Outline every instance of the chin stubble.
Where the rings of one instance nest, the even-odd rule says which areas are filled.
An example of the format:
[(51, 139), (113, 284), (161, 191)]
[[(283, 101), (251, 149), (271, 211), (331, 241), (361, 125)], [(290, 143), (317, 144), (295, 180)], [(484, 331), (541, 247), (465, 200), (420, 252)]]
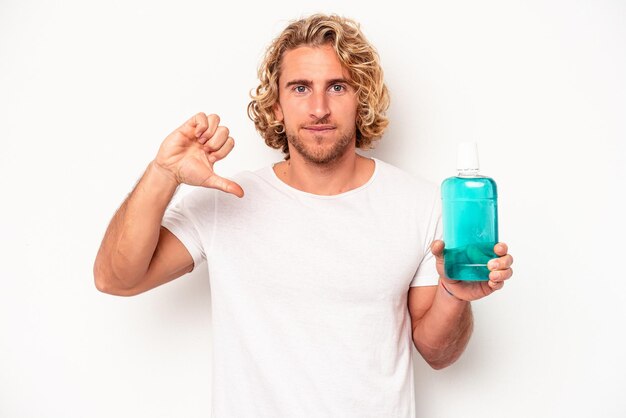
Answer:
[[(339, 159), (354, 140), (355, 131), (353, 131), (340, 136), (339, 139), (328, 150), (316, 148), (317, 149), (309, 149), (300, 138), (298, 135), (287, 133), (287, 138), (290, 145), (308, 162), (318, 165), (326, 165)], [(315, 141), (320, 141), (324, 138), (321, 136), (314, 136)]]

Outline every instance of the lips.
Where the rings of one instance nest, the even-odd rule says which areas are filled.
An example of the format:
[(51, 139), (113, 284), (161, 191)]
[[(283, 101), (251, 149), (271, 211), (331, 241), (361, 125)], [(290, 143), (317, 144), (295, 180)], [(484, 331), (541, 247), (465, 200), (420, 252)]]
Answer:
[(312, 125), (310, 126), (305, 126), (304, 129), (312, 131), (319, 132), (327, 131), (335, 129), (335, 127), (331, 125)]

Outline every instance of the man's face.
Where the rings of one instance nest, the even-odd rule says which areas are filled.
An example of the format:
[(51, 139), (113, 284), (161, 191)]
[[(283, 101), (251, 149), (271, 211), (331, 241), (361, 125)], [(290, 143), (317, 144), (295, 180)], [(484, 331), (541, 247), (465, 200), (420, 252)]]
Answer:
[(328, 164), (337, 160), (347, 152), (355, 149), (356, 133), (356, 116), (358, 104), (355, 89), (349, 85), (350, 80), (348, 72), (341, 64), (332, 46), (326, 45), (321, 47), (301, 47), (288, 51), (283, 55), (279, 80), (279, 100), (274, 109), (276, 118), (284, 124), (289, 144), (290, 155), (299, 154), (305, 161), (317, 164)]

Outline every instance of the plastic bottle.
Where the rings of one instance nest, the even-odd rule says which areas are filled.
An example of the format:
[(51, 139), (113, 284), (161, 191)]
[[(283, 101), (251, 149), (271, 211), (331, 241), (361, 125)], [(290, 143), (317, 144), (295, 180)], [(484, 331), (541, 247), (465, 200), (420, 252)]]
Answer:
[(444, 260), (445, 272), (448, 278), (465, 281), (484, 281), (488, 280), (489, 271), (487, 267), (488, 261), (497, 257), (493, 250), (498, 240), (497, 190), (495, 181), (491, 178), (479, 175), (479, 167), (477, 147), (476, 143), (461, 143), (458, 148), (457, 163), (458, 174), (443, 181), (441, 188), (443, 218)]

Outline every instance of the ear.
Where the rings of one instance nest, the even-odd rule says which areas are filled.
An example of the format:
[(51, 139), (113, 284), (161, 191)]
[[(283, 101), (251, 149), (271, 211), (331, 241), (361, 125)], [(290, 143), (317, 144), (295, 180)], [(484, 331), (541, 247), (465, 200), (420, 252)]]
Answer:
[(282, 122), (284, 119), (284, 115), (282, 109), (282, 108), (279, 102), (276, 102), (273, 107), (274, 114), (277, 121)]

